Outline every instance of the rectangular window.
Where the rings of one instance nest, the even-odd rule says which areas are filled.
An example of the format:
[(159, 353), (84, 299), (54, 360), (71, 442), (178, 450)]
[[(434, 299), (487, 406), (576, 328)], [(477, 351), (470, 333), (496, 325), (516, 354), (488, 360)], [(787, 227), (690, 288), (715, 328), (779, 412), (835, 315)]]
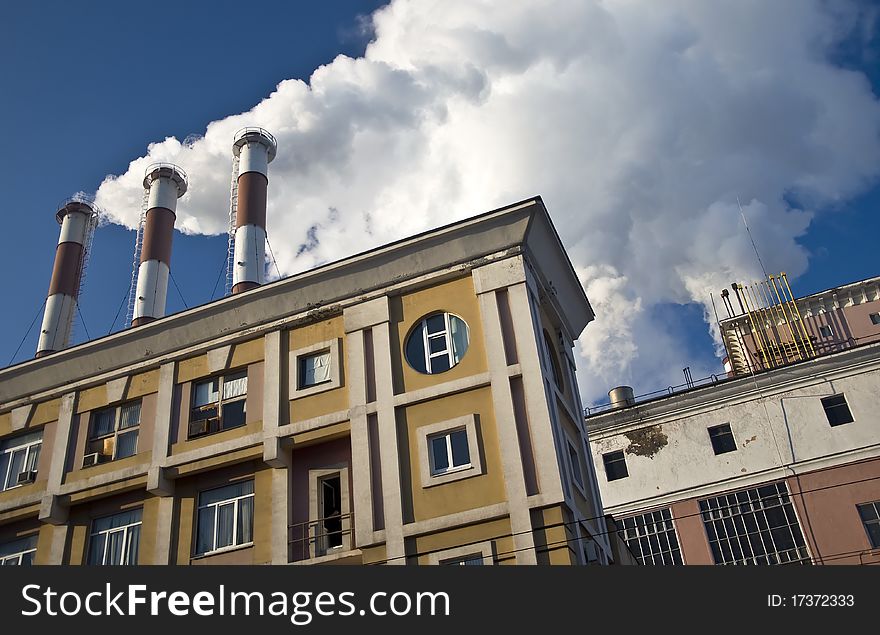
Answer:
[(822, 398), (821, 402), (829, 423), (832, 427), (852, 422), (854, 421), (846, 400), (844, 394), (837, 394), (828, 397)]
[(466, 429), (460, 429), (429, 437), (428, 441), (430, 453), (432, 476), (444, 474), (456, 470), (471, 467), (470, 453), (468, 445), (468, 437)]
[(866, 531), (872, 548), (880, 548), (880, 501), (876, 501), (857, 505), (857, 509)]
[(567, 443), (572, 474), (572, 478), (579, 487), (583, 488), (584, 484), (579, 454), (575, 446), (569, 441)]
[(254, 481), (251, 480), (199, 493), (199, 501), (197, 525), (196, 555), (202, 555), (229, 548), (252, 544), (253, 539)]
[(642, 565), (679, 565), (683, 564), (680, 548), (673, 522), (670, 507), (621, 519), (618, 522), (619, 529), (618, 534), (626, 543), (634, 555)]
[(771, 565), (795, 563), (810, 564), (810, 559), (799, 523), (785, 483), (781, 482), (698, 501), (709, 543), (716, 564), (758, 564)]
[(460, 557), (447, 559), (439, 561), (439, 565), (466, 566), (484, 565), (484, 557), (482, 553), (475, 553)]
[(723, 424), (721, 425), (708, 428), (708, 432), (715, 455), (731, 452), (738, 449), (729, 424)]
[(829, 337), (833, 336), (833, 331), (831, 326), (825, 325), (819, 325), (819, 332), (822, 337)]
[(138, 565), (138, 554), (140, 533), (142, 521), (142, 508), (93, 520), (89, 544), (88, 565)]
[(623, 451), (617, 451), (603, 454), (603, 459), (607, 480), (612, 481), (628, 477), (628, 472)]
[(299, 389), (315, 386), (331, 380), (331, 354), (329, 349), (317, 353), (305, 355), (299, 358), (300, 370), (300, 382)]
[(42, 442), (42, 430), (36, 432), (7, 439), (0, 443), (0, 492), (35, 481)]
[(137, 446), (141, 413), (141, 401), (137, 400), (118, 406), (107, 408), (94, 412), (91, 417), (91, 421), (88, 444), (86, 455), (97, 454), (99, 459), (90, 464), (129, 457), (137, 454)]
[(342, 491), (340, 473), (320, 478), (320, 491), (321, 517), (319, 523), (320, 534), (318, 538), (322, 544), (323, 552), (343, 546), (342, 515)]
[(869, 316), (870, 320), (873, 325), (880, 325), (880, 313), (871, 313)]
[(196, 437), (225, 430), (244, 426), (246, 422), (247, 370), (238, 372), (193, 383), (192, 392), (192, 406), (190, 415), (189, 438)]
[(33, 533), (33, 535), (13, 541), (2, 544), (0, 544), (0, 566), (28, 565), (32, 565), (36, 554), (38, 535)]

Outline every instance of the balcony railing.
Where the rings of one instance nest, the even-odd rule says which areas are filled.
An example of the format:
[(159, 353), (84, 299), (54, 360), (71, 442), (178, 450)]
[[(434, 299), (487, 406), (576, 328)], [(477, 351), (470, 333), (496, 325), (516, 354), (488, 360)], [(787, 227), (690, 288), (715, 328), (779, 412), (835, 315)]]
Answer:
[(296, 523), (289, 526), (289, 560), (292, 562), (311, 559), (335, 553), (345, 552), (354, 548), (353, 532), (354, 524), (353, 513), (333, 515), (326, 517)]

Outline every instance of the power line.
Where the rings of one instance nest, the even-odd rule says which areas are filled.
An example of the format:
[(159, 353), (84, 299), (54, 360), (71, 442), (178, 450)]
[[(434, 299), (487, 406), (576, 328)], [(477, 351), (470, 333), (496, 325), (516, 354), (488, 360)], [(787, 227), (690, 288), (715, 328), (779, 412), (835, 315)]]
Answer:
[(227, 260), (228, 259), (224, 258), (213, 289), (211, 296), (211, 300), (213, 300), (220, 280), (224, 272), (227, 268)]
[(112, 332), (116, 322), (126, 301), (128, 298), (130, 293), (130, 289), (126, 289), (125, 295), (123, 297), (113, 321), (108, 331), (107, 335), (110, 335)]
[[(456, 547), (462, 547), (476, 545), (489, 540), (496, 540), (504, 538), (510, 538), (520, 535), (524, 535), (538, 531), (571, 525), (576, 525), (583, 522), (605, 518), (605, 515), (589, 517), (547, 525), (518, 532), (513, 532), (489, 538), (483, 538), (462, 544), (457, 544)], [(795, 492), (789, 492), (789, 498), (810, 493), (817, 492), (844, 486), (863, 483), (880, 479), (880, 475), (863, 479), (848, 481), (831, 485)], [(445, 550), (444, 549), (433, 549), (421, 552), (388, 558), (370, 564), (384, 564), (396, 560), (410, 558), (414, 558)], [(670, 520), (681, 520), (701, 516), (705, 512), (701, 511), (696, 513), (673, 516), (670, 509)], [(605, 530), (592, 533), (591, 537), (610, 535), (615, 532)], [(658, 506), (636, 512), (631, 515), (640, 515), (662, 508)], [(829, 556), (820, 558), (822, 561), (839, 554), (830, 554)], [(520, 549), (512, 552), (524, 550)], [(627, 515), (622, 518), (630, 517)]]
[(276, 269), (277, 274), (279, 279), (281, 278), (281, 274), (276, 260), (270, 243), (267, 234), (266, 239), (267, 245), (269, 249), (271, 257)]
[(30, 325), (24, 335), (21, 341), (9, 361), (7, 365), (11, 365), (16, 356), (20, 350), (31, 330), (33, 326), (43, 309), (48, 298), (44, 298), (33, 319)]
[(738, 205), (741, 216), (758, 261), (764, 275), (764, 278), (767, 279), (768, 275), (761, 259), (757, 248), (749, 227), (741, 205), (738, 197), (738, 195), (736, 199)]
[(87, 339), (91, 341), (91, 337), (80, 308), (79, 302), (76, 302), (77, 312), (80, 318), (81, 322), (86, 334)]
[(188, 309), (188, 306), (184, 298), (176, 280), (173, 275), (169, 268), (169, 275), (184, 305), (184, 307)]

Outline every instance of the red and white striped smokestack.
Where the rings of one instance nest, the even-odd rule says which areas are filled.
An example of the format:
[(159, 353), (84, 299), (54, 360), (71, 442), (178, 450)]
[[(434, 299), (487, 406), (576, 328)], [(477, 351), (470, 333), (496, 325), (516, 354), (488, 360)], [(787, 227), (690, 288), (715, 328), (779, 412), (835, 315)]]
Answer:
[(268, 174), (268, 164), (275, 158), (277, 147), (276, 139), (263, 128), (248, 127), (240, 130), (235, 135), (232, 149), (235, 156), (239, 157), (239, 171), (237, 181), (238, 193), (235, 230), (233, 280), (232, 293), (237, 294), (264, 284), (266, 232), (266, 213)]
[(143, 241), (136, 285), (136, 299), (132, 323), (133, 327), (139, 326), (164, 316), (166, 302), (172, 243), (177, 201), (187, 190), (187, 177), (181, 168), (169, 163), (159, 163), (148, 166), (144, 180), (144, 188), (150, 190), (143, 232)]
[(95, 212), (90, 205), (80, 200), (70, 199), (58, 211), (55, 216), (61, 228), (36, 354), (38, 358), (62, 349), (68, 345), (72, 321), (76, 311), (83, 264), (85, 245), (94, 226)]

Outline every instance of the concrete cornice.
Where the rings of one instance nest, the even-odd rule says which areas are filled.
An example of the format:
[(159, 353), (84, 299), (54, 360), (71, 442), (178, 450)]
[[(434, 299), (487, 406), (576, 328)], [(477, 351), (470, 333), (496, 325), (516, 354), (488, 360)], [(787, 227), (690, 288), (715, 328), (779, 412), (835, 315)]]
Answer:
[(245, 293), (230, 296), (155, 321), (0, 370), (0, 408), (8, 409), (38, 394), (44, 395), (99, 375), (106, 381), (135, 368), (152, 368), (184, 351), (191, 355), (214, 343), (248, 339), (282, 324), (319, 317), (329, 311), (341, 311), (346, 306), (454, 268), (466, 271), (483, 263), (485, 259), (520, 253), (526, 250), (540, 256), (535, 263), (551, 288), (559, 289), (561, 314), (582, 330), (593, 314), (540, 197), (536, 197), (402, 240), (262, 286)]
[(706, 386), (640, 403), (624, 408), (603, 413), (586, 418), (587, 429), (592, 440), (618, 434), (629, 429), (662, 423), (732, 404), (753, 400), (762, 396), (767, 397), (813, 383), (819, 380), (849, 374), (855, 371), (864, 372), (880, 368), (880, 343), (872, 343), (755, 375), (728, 379), (718, 384)]

